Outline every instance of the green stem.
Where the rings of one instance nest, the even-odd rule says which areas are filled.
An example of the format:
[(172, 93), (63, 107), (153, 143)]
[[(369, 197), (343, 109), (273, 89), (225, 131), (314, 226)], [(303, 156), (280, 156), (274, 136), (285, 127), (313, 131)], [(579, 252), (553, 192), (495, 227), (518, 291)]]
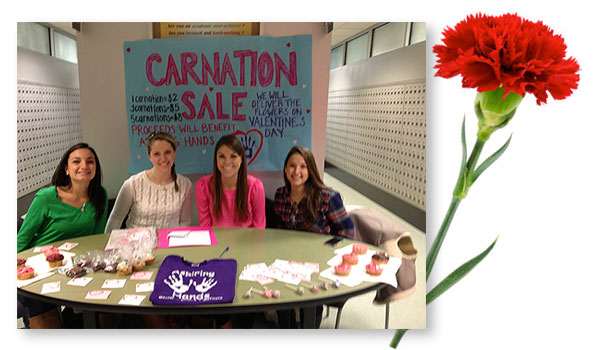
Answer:
[(426, 280), (428, 279), (448, 230), (458, 206), (463, 198), (467, 195), (469, 189), (472, 184), (471, 180), (473, 171), (480, 156), (484, 145), (486, 141), (478, 138), (472, 150), (468, 160), (465, 166), (464, 172), (461, 172), (465, 178), (461, 180), (460, 175), (455, 188), (453, 197), (444, 219), (432, 246), (427, 256), (426, 265)]
[(428, 279), (444, 239), (454, 215), (462, 199), (454, 196), (450, 205), (447, 211), (446, 215), (438, 233), (427, 256), (426, 265), (426, 280)]
[(395, 349), (398, 345), (400, 341), (403, 336), (407, 331), (407, 329), (397, 329), (395, 333), (393, 338), (389, 346)]

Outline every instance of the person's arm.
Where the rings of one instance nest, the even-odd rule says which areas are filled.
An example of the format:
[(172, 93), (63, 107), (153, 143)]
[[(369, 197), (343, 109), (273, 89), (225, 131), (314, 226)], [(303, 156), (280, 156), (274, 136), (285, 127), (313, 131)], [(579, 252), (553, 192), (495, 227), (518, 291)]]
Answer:
[(265, 201), (264, 187), (260, 179), (256, 178), (256, 181), (253, 187), (250, 200), (252, 204), (252, 227), (261, 228), (266, 228)]
[(210, 181), (205, 181), (207, 180), (202, 178), (197, 182), (195, 191), (196, 195), (196, 201), (198, 213), (200, 227), (211, 227), (213, 226), (211, 214), (212, 198), (209, 193), (208, 188)]
[(129, 212), (133, 203), (134, 195), (134, 190), (129, 178), (127, 179), (122, 186), (117, 196), (115, 203), (105, 228), (104, 233), (111, 233), (115, 229), (120, 229), (123, 221), (125, 217)]
[(179, 227), (186, 227), (191, 225), (192, 219), (192, 191), (193, 187), (190, 183), (187, 187), (186, 192), (182, 206), (180, 214)]
[(336, 227), (338, 230), (337, 234), (343, 236), (353, 239), (355, 236), (355, 230), (354, 225), (350, 216), (346, 211), (343, 202), (338, 192), (334, 192), (331, 196), (328, 202), (328, 207), (327, 216), (332, 225)]
[(97, 221), (95, 226), (94, 229), (94, 234), (103, 233), (105, 233), (105, 228), (107, 220), (108, 212), (108, 198), (107, 193), (104, 187), (102, 187), (103, 192), (104, 190), (106, 200), (105, 201), (104, 205), (104, 209), (102, 217)]
[(37, 192), (33, 201), (28, 210), (27, 214), (17, 235), (17, 253), (29, 248), (29, 244), (33, 241), (34, 236), (39, 230), (46, 219), (46, 207), (44, 198)]

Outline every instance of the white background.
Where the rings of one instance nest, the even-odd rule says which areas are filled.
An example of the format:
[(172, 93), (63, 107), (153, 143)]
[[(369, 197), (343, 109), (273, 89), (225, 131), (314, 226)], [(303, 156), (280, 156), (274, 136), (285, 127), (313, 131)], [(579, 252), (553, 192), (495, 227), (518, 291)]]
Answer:
[[(598, 109), (600, 98), (597, 39), (597, 14), (590, 2), (503, 1), (490, 5), (488, 1), (477, 1), (406, 4), (402, 1), (334, 2), (317, 1), (289, 2), (276, 1), (262, 7), (260, 0), (235, 4), (194, 2), (187, 8), (183, 2), (144, 2), (144, 9), (137, 4), (84, 5), (85, 1), (74, 2), (75, 6), (59, 10), (58, 2), (42, 2), (37, 6), (18, 4), (10, 10), (3, 27), (6, 55), (13, 56), (16, 43), (16, 21), (50, 21), (47, 14), (52, 14), (52, 21), (138, 20), (143, 21), (245, 21), (427, 21), (427, 226), (429, 247), (448, 206), (460, 163), (460, 126), (465, 113), (467, 120), (467, 140), (470, 149), (475, 139), (476, 121), (472, 107), (475, 91), (461, 88), (460, 78), (446, 79), (434, 77), (432, 46), (440, 43), (442, 30), (479, 11), (492, 15), (515, 13), (534, 21), (541, 20), (565, 38), (568, 56), (576, 57), (581, 67), (579, 88), (567, 100), (555, 101), (550, 98), (545, 106), (537, 106), (531, 95), (525, 98), (513, 120), (506, 128), (494, 134), (484, 149), (484, 158), (499, 147), (513, 133), (513, 139), (506, 153), (479, 179), (459, 208), (430, 279), (429, 289), (455, 268), (484, 249), (499, 235), (499, 240), (491, 254), (465, 278), (427, 308), (427, 330), (409, 331), (398, 347), (406, 349), (455, 348), (472, 349), (541, 348), (599, 348), (598, 334), (600, 303), (598, 299), (600, 230), (598, 226), (600, 189), (600, 117)], [(6, 312), (1, 329), (14, 338), (18, 347), (48, 345), (48, 335), (55, 345), (79, 340), (83, 348), (106, 348), (113, 345), (172, 347), (178, 345), (248, 349), (319, 349), (335, 346), (345, 349), (387, 349), (394, 331), (234, 331), (152, 332), (146, 331), (108, 332), (115, 337), (100, 337), (104, 332), (65, 331), (40, 334), (15, 330), (14, 314)], [(13, 68), (15, 64), (9, 56), (5, 68), (5, 117), (12, 120), (16, 110)], [(16, 184), (16, 122), (7, 126), (7, 158), (12, 167), (3, 183)], [(6, 280), (12, 280), (13, 243), (6, 246)], [(2, 221), (12, 228), (15, 210), (5, 210)], [(10, 308), (15, 292), (10, 288), (5, 299)], [(16, 191), (7, 194), (7, 202)]]

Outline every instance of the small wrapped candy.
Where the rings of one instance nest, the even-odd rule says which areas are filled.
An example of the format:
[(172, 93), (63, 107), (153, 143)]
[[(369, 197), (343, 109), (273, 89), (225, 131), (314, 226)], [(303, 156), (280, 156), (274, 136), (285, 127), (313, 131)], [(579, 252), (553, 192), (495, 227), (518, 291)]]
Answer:
[(251, 297), (252, 291), (252, 287), (250, 287), (250, 289), (245, 293), (243, 297), (247, 299)]
[(279, 290), (274, 290), (273, 293), (273, 297), (276, 298), (280, 298), (281, 294)]
[(272, 298), (273, 293), (271, 289), (266, 288), (263, 293), (264, 297), (266, 297), (268, 299)]
[(320, 290), (319, 286), (315, 284), (305, 284), (305, 286), (309, 287), (311, 291), (312, 292), (314, 293), (318, 293)]
[(337, 289), (341, 288), (340, 287), (340, 282), (337, 280), (336, 280), (332, 282), (332, 286)]
[(304, 288), (300, 286), (296, 287), (289, 285), (286, 284), (286, 288), (287, 287), (290, 289), (294, 290), (295, 293), (299, 295), (303, 295), (304, 293)]

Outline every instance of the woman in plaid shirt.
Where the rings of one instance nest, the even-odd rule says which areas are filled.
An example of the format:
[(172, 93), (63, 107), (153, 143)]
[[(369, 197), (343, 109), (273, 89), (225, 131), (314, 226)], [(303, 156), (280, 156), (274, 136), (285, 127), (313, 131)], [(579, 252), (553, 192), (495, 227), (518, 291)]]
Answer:
[(298, 230), (333, 235), (339, 235), (354, 239), (355, 233), (354, 224), (345, 209), (339, 193), (327, 188), (321, 180), (312, 152), (307, 148), (300, 146), (294, 146), (289, 152), (284, 163), (284, 176), (285, 186), (278, 189), (275, 194), (275, 210), (279, 228)]

